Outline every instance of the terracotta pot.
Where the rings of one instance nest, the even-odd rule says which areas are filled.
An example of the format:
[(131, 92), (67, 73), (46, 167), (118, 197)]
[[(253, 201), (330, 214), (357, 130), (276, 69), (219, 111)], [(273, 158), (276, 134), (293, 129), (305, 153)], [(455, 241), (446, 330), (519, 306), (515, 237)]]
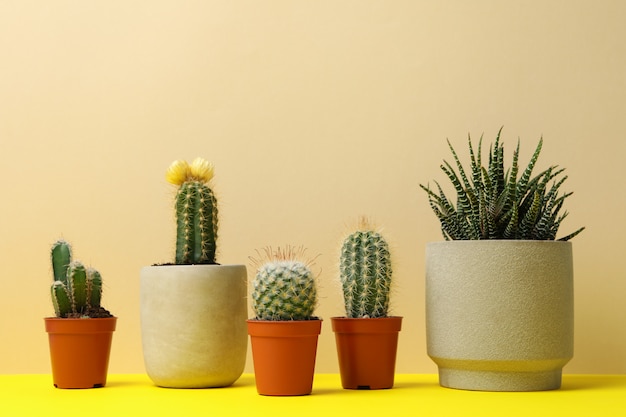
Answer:
[(331, 317), (332, 327), (335, 335), (342, 385), (344, 389), (387, 389), (393, 387), (394, 381), (398, 336), (401, 329), (402, 317), (371, 318), (357, 318)]
[(573, 275), (571, 242), (553, 241), (479, 240), (475, 241), (453, 241), (428, 243), (426, 253), (426, 322), (428, 354), (438, 366), (440, 385), (451, 388), (492, 391), (531, 391), (557, 389), (561, 384), (562, 367), (573, 357)]
[(247, 311), (246, 297), (247, 287), (247, 274), (245, 265), (170, 265), (145, 267), (141, 269), (140, 283), (140, 311), (143, 355), (147, 374), (156, 385), (171, 388), (199, 388), (222, 387), (232, 385), (242, 374), (245, 366), (248, 339), (246, 327)]
[(318, 337), (321, 331), (322, 319), (300, 321), (274, 321), (248, 320), (248, 333), (250, 334), (257, 391), (260, 395), (279, 396), (286, 396), (307, 395), (311, 393), (313, 381)]
[(45, 318), (45, 328), (48, 333), (53, 381), (56, 388), (89, 388), (104, 387), (106, 383), (111, 344), (113, 331), (115, 330), (117, 317), (109, 318), (89, 318), (85, 319), (59, 318)]

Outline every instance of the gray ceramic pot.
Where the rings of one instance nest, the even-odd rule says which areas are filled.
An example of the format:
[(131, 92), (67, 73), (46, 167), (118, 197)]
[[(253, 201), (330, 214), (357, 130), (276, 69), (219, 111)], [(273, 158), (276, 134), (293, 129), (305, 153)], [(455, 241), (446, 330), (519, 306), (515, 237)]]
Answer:
[(229, 386), (242, 375), (246, 360), (247, 344), (246, 266), (242, 265), (173, 265), (144, 267), (141, 271), (140, 292), (141, 326), (144, 360), (147, 374), (156, 385), (174, 388), (203, 388)]
[(531, 391), (556, 389), (561, 386), (562, 367), (573, 357), (573, 281), (572, 246), (570, 242), (550, 241), (481, 240), (477, 241), (451, 241), (428, 243), (426, 251), (426, 314), (428, 354), (438, 366), (440, 384), (446, 387), (473, 390), (500, 391)]

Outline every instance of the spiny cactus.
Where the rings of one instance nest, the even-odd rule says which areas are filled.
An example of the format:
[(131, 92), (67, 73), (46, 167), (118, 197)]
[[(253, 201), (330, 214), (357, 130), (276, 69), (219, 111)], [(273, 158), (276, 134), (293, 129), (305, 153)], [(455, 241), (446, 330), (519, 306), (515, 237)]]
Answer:
[(314, 319), (313, 315), (317, 302), (317, 289), (314, 275), (310, 268), (315, 260), (306, 260), (304, 247), (294, 248), (289, 246), (284, 249), (277, 249), (265, 248), (263, 253), (257, 258), (251, 258), (252, 262), (256, 268), (256, 274), (252, 284), (252, 306), (257, 319), (262, 320), (307, 320)]
[[(535, 240), (555, 240), (559, 227), (568, 214), (567, 212), (560, 213), (564, 200), (573, 193), (559, 194), (559, 188), (567, 178), (556, 179), (565, 169), (551, 166), (532, 178), (532, 172), (542, 147), (543, 140), (541, 138), (528, 165), (518, 179), (519, 140), (513, 156), (512, 167), (504, 171), (504, 148), (500, 142), (501, 128), (490, 151), (488, 168), (483, 166), (481, 157), (482, 139), (481, 135), (476, 155), (468, 136), (471, 170), (467, 175), (451, 143), (448, 141), (457, 169), (445, 161), (441, 168), (453, 185), (457, 196), (456, 207), (447, 197), (438, 183), (436, 192), (421, 184), (419, 185), (428, 195), (430, 205), (440, 221), (445, 240), (514, 239)], [(567, 241), (585, 229), (581, 228), (557, 240)]]
[(387, 317), (389, 308), (390, 290), (392, 278), (392, 269), (390, 257), (389, 245), (382, 235), (372, 227), (366, 219), (362, 219), (356, 231), (348, 235), (343, 242), (340, 255), (340, 279), (342, 286), (347, 318), (370, 318)]
[(201, 158), (197, 158), (190, 164), (181, 160), (174, 161), (167, 171), (166, 178), (168, 182), (179, 186), (175, 200), (177, 230), (175, 264), (215, 264), (216, 245), (218, 222), (218, 214), (216, 198), (208, 183), (213, 176), (213, 166)]
[(102, 279), (100, 273), (92, 268), (87, 268), (79, 261), (73, 261), (71, 247), (69, 243), (63, 240), (59, 240), (52, 245), (51, 253), (54, 281), (51, 287), (51, 294), (56, 317), (111, 317), (110, 313), (101, 307), (100, 302), (102, 294)]

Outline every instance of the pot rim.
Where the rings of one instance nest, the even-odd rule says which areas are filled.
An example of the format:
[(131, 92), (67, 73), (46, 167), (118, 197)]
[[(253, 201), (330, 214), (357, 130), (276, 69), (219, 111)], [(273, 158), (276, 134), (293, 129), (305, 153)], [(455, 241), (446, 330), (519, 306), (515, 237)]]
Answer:
[(531, 245), (529, 244), (544, 245), (556, 244), (567, 245), (571, 245), (572, 241), (548, 240), (534, 240), (512, 239), (475, 239), (471, 240), (454, 240), (432, 241), (425, 243), (428, 245), (453, 245), (451, 244), (468, 245), (472, 244), (477, 245), (494, 245), (498, 244), (503, 245), (510, 245), (514, 244), (523, 245)]
[(72, 321), (99, 320), (106, 320), (115, 319), (119, 318), (117, 316), (107, 317), (83, 317), (79, 318), (71, 317), (66, 318), (62, 317), (48, 316), (50, 317), (44, 317), (44, 320), (51, 321), (55, 320)]
[(402, 316), (397, 316), (393, 315), (395, 316), (377, 317), (372, 317), (364, 318), (362, 317), (352, 318), (344, 316), (335, 316), (331, 317), (331, 320), (338, 320), (336, 321), (343, 320), (375, 320), (396, 319), (401, 319), (404, 317)]
[(321, 329), (323, 320), (319, 318), (308, 320), (291, 320), (277, 321), (250, 319), (247, 320), (248, 334), (252, 337), (300, 337), (304, 336), (308, 337), (313, 336), (317, 337), (321, 333)]
[(373, 318), (359, 318), (337, 317), (331, 317), (332, 330), (336, 333), (357, 333), (362, 334), (385, 333), (396, 333), (401, 331), (403, 316), (387, 316), (389, 317)]
[(48, 334), (70, 334), (78, 332), (79, 333), (107, 333), (115, 331), (118, 317), (112, 317), (90, 318), (70, 318), (48, 317), (44, 318), (45, 329)]
[(230, 268), (235, 267), (244, 267), (247, 265), (238, 263), (236, 264), (181, 264), (166, 263), (162, 264), (155, 264), (143, 266), (142, 269), (157, 268), (192, 268), (196, 267), (205, 268), (228, 267)]

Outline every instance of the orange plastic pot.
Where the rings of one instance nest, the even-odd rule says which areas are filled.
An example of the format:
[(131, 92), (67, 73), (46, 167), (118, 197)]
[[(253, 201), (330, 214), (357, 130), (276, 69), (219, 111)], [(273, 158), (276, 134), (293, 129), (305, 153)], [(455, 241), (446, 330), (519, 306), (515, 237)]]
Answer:
[(336, 344), (342, 385), (344, 389), (387, 389), (393, 387), (394, 381), (398, 336), (401, 329), (402, 317), (371, 318), (355, 318), (331, 317), (332, 328), (335, 333)]
[(257, 391), (260, 395), (277, 396), (288, 396), (307, 395), (311, 393), (313, 381), (318, 337), (321, 331), (322, 319), (301, 321), (277, 321), (247, 320), (248, 332), (250, 336)]
[(84, 319), (58, 318), (45, 318), (45, 327), (48, 334), (53, 381), (55, 388), (89, 388), (104, 387), (106, 382), (110, 352), (113, 331), (115, 330), (117, 317), (109, 318), (88, 318)]

